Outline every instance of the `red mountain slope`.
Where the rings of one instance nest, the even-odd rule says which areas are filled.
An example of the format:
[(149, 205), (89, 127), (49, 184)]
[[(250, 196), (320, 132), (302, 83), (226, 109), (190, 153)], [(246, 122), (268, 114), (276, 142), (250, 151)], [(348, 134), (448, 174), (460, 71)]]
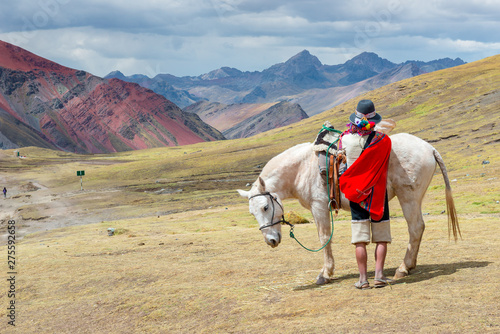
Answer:
[(68, 74), (73, 74), (77, 71), (50, 61), (14, 45), (1, 41), (0, 42), (0, 67), (18, 71), (23, 71), (25, 72), (37, 70), (47, 71), (51, 71)]
[(19, 135), (12, 137), (13, 129), (21, 123), (31, 128), (33, 133), (29, 145), (33, 145), (33, 140), (39, 140), (38, 146), (55, 147), (68, 151), (84, 153), (103, 153), (166, 146), (183, 145), (224, 138), (218, 131), (206, 124), (196, 115), (182, 112), (175, 104), (150, 90), (133, 83), (124, 82), (118, 79), (105, 80), (82, 71), (71, 69), (54, 63), (13, 45), (0, 41), (0, 120), (2, 120), (0, 143), (4, 147), (16, 147), (28, 145)]

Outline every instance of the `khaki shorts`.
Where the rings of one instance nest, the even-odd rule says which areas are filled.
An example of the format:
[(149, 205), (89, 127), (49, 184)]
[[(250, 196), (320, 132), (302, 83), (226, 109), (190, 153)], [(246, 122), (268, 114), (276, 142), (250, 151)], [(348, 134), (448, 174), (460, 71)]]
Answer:
[(390, 230), (390, 221), (384, 221), (376, 223), (372, 223), (368, 220), (366, 221), (354, 221), (351, 223), (352, 233), (352, 244), (363, 243), (370, 243), (370, 234), (371, 236), (371, 242), (376, 243), (380, 242), (384, 242), (391, 243), (392, 240)]

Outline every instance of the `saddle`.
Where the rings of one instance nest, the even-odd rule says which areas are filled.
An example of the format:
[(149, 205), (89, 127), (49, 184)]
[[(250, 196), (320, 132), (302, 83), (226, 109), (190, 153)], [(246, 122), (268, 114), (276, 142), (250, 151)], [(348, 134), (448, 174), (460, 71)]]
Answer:
[(319, 132), (313, 145), (313, 151), (318, 152), (319, 164), (319, 169), (321, 174), (325, 179), (329, 196), (329, 207), (337, 213), (340, 208), (340, 191), (338, 179), (341, 174), (342, 164), (345, 166), (346, 160), (344, 152), (338, 150), (337, 143), (340, 139), (341, 131), (337, 130), (327, 121), (326, 121)]

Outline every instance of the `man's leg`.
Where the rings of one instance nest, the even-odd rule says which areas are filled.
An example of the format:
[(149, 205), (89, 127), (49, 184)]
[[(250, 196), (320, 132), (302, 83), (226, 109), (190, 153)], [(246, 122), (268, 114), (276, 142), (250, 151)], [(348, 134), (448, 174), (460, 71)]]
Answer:
[(365, 282), (368, 280), (367, 273), (367, 257), (366, 244), (364, 243), (356, 243), (355, 245), (356, 258), (358, 266), (359, 274), (360, 274), (359, 279), (359, 283)]
[(360, 275), (359, 281), (355, 287), (361, 288), (364, 286), (368, 289), (367, 264), (367, 255), (366, 246), (370, 241), (370, 226), (369, 213), (358, 204), (353, 202), (350, 202), (351, 213), (352, 221), (351, 220), (352, 238), (351, 243), (355, 245), (356, 260), (357, 262)]
[(375, 280), (380, 279), (387, 280), (383, 273), (387, 251), (387, 244), (391, 243), (392, 239), (390, 231), (390, 221), (388, 199), (387, 192), (385, 196), (384, 213), (382, 219), (379, 221), (375, 221), (371, 224), (372, 238), (372, 242), (376, 243), (375, 254)]
[(375, 279), (386, 279), (383, 273), (384, 265), (387, 252), (387, 243), (385, 242), (380, 242), (376, 244), (375, 251)]

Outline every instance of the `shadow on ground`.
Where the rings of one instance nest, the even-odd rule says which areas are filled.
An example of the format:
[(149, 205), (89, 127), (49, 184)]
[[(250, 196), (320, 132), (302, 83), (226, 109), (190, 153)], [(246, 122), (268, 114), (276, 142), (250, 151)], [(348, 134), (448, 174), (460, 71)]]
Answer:
[[(488, 261), (468, 261), (466, 262), (461, 262), (445, 264), (438, 264), (418, 265), (417, 268), (410, 272), (410, 276), (399, 279), (395, 284), (404, 284), (402, 283), (410, 284), (425, 281), (440, 276), (453, 274), (462, 269), (479, 268), (486, 267), (493, 263)], [(358, 278), (358, 274), (349, 274), (336, 278), (329, 283), (328, 284), (338, 283), (344, 281)], [(307, 290), (321, 288), (321, 285), (314, 284), (303, 285), (294, 287), (293, 290), (296, 291)], [(395, 272), (397, 268), (389, 268), (384, 271), (391, 273)], [(368, 273), (369, 278), (374, 276), (374, 271)]]

